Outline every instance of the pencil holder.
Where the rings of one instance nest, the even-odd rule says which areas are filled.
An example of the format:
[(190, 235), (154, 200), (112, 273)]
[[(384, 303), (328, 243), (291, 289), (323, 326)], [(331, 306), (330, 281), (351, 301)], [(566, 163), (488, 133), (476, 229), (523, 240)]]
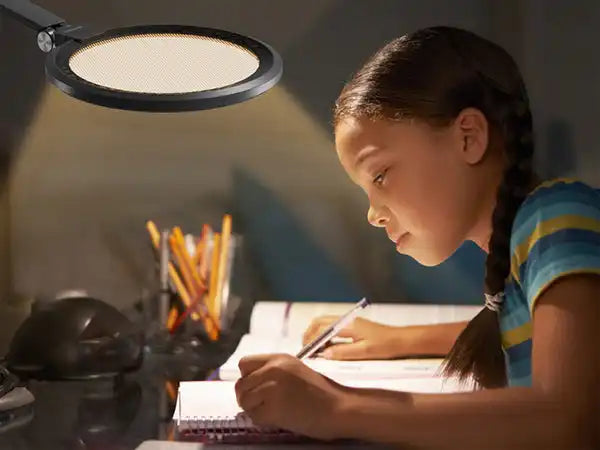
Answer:
[(248, 294), (248, 286), (243, 258), (243, 239), (241, 235), (231, 233), (203, 232), (201, 236), (186, 235), (177, 237), (177, 232), (163, 231), (160, 235), (157, 276), (150, 307), (154, 317), (153, 326), (147, 328), (149, 335), (147, 340), (150, 351), (158, 352), (179, 353), (187, 349), (194, 349), (220, 341), (231, 334), (236, 321), (236, 315)]

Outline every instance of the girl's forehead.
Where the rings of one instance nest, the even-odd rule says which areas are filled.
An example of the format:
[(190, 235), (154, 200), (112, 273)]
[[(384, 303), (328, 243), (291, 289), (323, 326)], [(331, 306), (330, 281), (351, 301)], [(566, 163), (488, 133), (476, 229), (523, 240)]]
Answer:
[(364, 120), (349, 118), (339, 122), (335, 129), (335, 140), (336, 150), (343, 165), (348, 168), (354, 167), (358, 164), (357, 157), (368, 147), (376, 147), (374, 134), (367, 123)]
[(338, 123), (335, 129), (335, 139), (337, 152), (355, 156), (368, 148), (381, 149), (393, 147), (400, 142), (407, 142), (416, 138), (418, 134), (423, 132), (415, 121), (405, 121), (377, 120), (354, 118), (350, 118), (342, 120)]
[(343, 120), (336, 126), (335, 135), (336, 145), (339, 151), (346, 153), (357, 153), (363, 148), (368, 146), (373, 147), (379, 147), (385, 139), (387, 133), (384, 133), (382, 121), (377, 121), (365, 119), (348, 118)]

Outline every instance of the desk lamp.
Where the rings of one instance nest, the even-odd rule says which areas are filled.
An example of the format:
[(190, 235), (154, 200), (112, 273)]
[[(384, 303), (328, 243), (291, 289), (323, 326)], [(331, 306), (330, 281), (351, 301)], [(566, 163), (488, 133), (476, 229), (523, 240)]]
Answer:
[(282, 62), (280, 57), (270, 46), (255, 39), (227, 31), (187, 25), (145, 25), (98, 31), (83, 26), (71, 25), (61, 18), (27, 0), (0, 0), (0, 10), (4, 10), (37, 32), (37, 42), (40, 49), (47, 54), (45, 69), (47, 79), (66, 94), (87, 102), (111, 108), (152, 112), (173, 112), (211, 109), (241, 102), (261, 94), (277, 83), (282, 73)]

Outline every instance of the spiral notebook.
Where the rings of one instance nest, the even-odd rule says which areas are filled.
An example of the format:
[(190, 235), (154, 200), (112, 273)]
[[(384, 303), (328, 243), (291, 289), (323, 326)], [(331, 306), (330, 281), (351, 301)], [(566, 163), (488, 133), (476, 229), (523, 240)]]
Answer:
[[(245, 415), (237, 403), (235, 392), (235, 381), (194, 381), (180, 383), (177, 401), (173, 417), (177, 427), (179, 440), (196, 441), (207, 443), (228, 443), (232, 444), (305, 441), (310, 439), (281, 429), (255, 426), (250, 418)], [(364, 379), (346, 380), (341, 384), (358, 388), (374, 388), (412, 392), (435, 393), (449, 393), (473, 389), (467, 384), (461, 384), (452, 379), (443, 379), (438, 377), (426, 378), (375, 379), (369, 380)]]
[(201, 381), (197, 382), (184, 382), (180, 383), (177, 401), (173, 418), (176, 423), (180, 440), (197, 441), (204, 443), (231, 443), (290, 442), (308, 439), (280, 429), (255, 426), (250, 419), (237, 404), (235, 393), (234, 382), (226, 381)]

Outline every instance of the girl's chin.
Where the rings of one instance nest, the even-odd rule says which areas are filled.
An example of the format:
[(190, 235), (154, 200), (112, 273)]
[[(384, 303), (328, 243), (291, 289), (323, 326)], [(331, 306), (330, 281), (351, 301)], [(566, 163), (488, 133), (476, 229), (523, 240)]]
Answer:
[(409, 245), (408, 242), (402, 242), (401, 245), (396, 244), (396, 251), (401, 254), (409, 256), (415, 260), (420, 264), (427, 267), (433, 267), (442, 263), (450, 257), (453, 252), (448, 253), (447, 255), (440, 252), (431, 251), (431, 249), (424, 249)]

